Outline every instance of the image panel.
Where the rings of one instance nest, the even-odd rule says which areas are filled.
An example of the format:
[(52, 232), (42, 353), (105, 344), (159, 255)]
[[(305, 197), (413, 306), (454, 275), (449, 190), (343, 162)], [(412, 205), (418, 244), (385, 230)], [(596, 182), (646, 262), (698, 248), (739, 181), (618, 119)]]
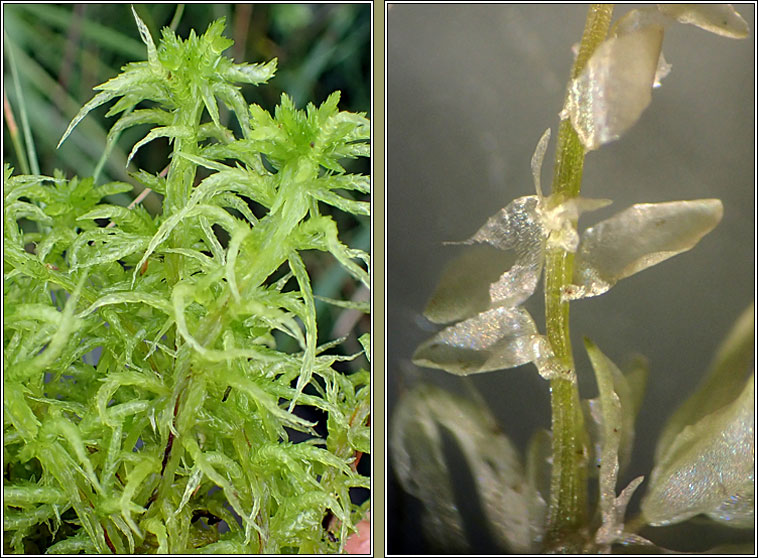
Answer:
[[(753, 414), (749, 407), (754, 366), (755, 89), (754, 6), (617, 5), (600, 35), (583, 39), (589, 5), (440, 4), (393, 3), (387, 11), (387, 551), (389, 555), (631, 551), (634, 546), (690, 552), (753, 552)], [(718, 442), (733, 434), (741, 449), (724, 458)], [(577, 54), (584, 59), (572, 75)], [(713, 480), (723, 473), (731, 482)]]
[(369, 554), (372, 475), (371, 399), (371, 2), (279, 4), (4, 4), (4, 293), (3, 297), (4, 423), (4, 553), (123, 554)]

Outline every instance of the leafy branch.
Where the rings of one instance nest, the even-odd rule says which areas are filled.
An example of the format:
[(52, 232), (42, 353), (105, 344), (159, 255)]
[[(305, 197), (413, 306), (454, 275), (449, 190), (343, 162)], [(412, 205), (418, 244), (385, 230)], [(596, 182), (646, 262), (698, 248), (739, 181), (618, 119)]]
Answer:
[[(548, 129), (538, 141), (531, 164), (536, 194), (519, 197), (491, 217), (464, 244), (479, 244), (516, 254), (512, 261), (496, 261), (480, 252), (465, 254), (447, 268), (424, 313), (430, 321), (447, 325), (415, 350), (414, 364), (465, 376), (533, 363), (541, 377), (550, 381), (552, 430), (536, 432), (526, 452), (526, 466), (484, 407), (421, 384), (403, 395), (392, 422), (393, 463), (406, 490), (423, 501), (432, 514), (423, 517), (429, 539), (464, 549), (462, 520), (455, 504), (443, 452), (442, 431), (454, 435), (472, 472), (491, 532), (501, 546), (516, 552), (607, 553), (617, 544), (653, 552), (661, 549), (637, 533), (642, 526), (668, 525), (702, 514), (738, 529), (753, 523), (754, 417), (753, 365), (747, 344), (754, 328), (752, 305), (721, 349), (722, 354), (704, 386), (669, 423), (642, 501), (642, 518), (625, 521), (626, 507), (645, 477), (639, 476), (617, 494), (618, 473), (627, 462), (633, 438), (633, 425), (648, 373), (644, 359), (622, 372), (589, 338), (584, 340), (599, 390), (598, 398), (581, 400), (569, 333), (569, 302), (605, 294), (619, 281), (692, 248), (722, 220), (724, 209), (720, 199), (706, 199), (636, 204), (579, 233), (578, 216), (608, 205), (611, 201), (579, 197), (585, 154), (623, 136), (651, 102), (651, 92), (671, 70), (661, 51), (665, 26), (679, 21), (731, 38), (747, 37), (747, 25), (731, 6), (662, 5), (629, 12), (611, 27), (611, 6), (591, 7), (561, 113), (552, 194), (543, 196), (540, 182), (541, 166), (551, 133)], [(545, 280), (546, 334), (541, 333), (523, 304), (535, 291), (544, 268)], [(717, 379), (727, 387), (713, 404), (703, 405), (705, 390)], [(599, 486), (595, 513), (589, 513), (587, 479), (597, 476)]]

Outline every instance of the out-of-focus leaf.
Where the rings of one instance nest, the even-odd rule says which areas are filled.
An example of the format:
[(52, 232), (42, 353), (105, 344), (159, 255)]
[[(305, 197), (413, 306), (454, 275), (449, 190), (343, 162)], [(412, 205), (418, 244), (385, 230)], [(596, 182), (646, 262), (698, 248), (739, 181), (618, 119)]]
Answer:
[(366, 333), (366, 334), (361, 335), (358, 339), (362, 347), (367, 358), (367, 360), (371, 361), (371, 338), (370, 334)]
[(530, 495), (518, 453), (505, 435), (500, 432), (493, 418), (484, 406), (462, 399), (430, 385), (422, 385), (403, 395), (397, 406), (391, 429), (391, 441), (393, 464), (405, 489), (425, 503), (424, 525), (430, 538), (443, 549), (460, 548), (464, 537), (462, 520), (456, 506), (454, 494), (444, 456), (442, 429), (450, 433), (456, 441), (470, 468), (492, 534), (500, 544), (518, 553), (527, 552), (533, 547), (533, 531), (541, 531), (541, 517)]
[(641, 504), (642, 513), (649, 524), (657, 526), (680, 522), (702, 513), (735, 527), (746, 527), (754, 525), (754, 470), (755, 466), (754, 405), (754, 374), (750, 375), (738, 398), (728, 405), (705, 416), (696, 423), (683, 429), (661, 455), (652, 471), (650, 484)]
[(660, 12), (672, 17), (682, 23), (695, 25), (700, 28), (725, 37), (739, 39), (747, 37), (749, 30), (748, 25), (742, 17), (730, 4), (657, 4)]
[(710, 549), (705, 553), (709, 554), (732, 555), (755, 555), (755, 543), (743, 543), (741, 544), (722, 544)]
[(396, 474), (405, 491), (419, 499), (425, 507), (422, 523), (425, 536), (430, 542), (451, 550), (465, 550), (463, 521), (457, 508), (447, 466), (444, 459), (441, 434), (435, 420), (434, 410), (429, 403), (438, 393), (438, 389), (428, 386), (424, 386), (403, 395), (397, 403), (390, 427), (390, 454)]
[(753, 369), (755, 330), (755, 306), (752, 302), (738, 319), (729, 334), (719, 347), (709, 371), (694, 394), (689, 397), (671, 416), (663, 430), (656, 447), (656, 459), (660, 459), (662, 455), (671, 445), (675, 437), (687, 426), (693, 424), (706, 415), (734, 401), (741, 391), (748, 376)]
[(552, 437), (551, 432), (545, 429), (538, 429), (529, 441), (526, 453), (525, 475), (529, 490), (527, 498), (530, 503), (530, 512), (531, 516), (530, 527), (532, 540), (540, 540), (545, 529), (545, 523), (548, 499), (550, 490), (552, 463)]

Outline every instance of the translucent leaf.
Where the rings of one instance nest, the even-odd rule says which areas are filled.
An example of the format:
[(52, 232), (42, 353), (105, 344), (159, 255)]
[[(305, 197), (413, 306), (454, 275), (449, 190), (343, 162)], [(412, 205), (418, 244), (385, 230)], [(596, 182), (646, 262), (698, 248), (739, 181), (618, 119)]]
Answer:
[(720, 201), (715, 199), (704, 199), (650, 204), (637, 204), (590, 228), (585, 231), (575, 260), (574, 285), (569, 286), (561, 296), (566, 300), (577, 299), (603, 294), (620, 280), (694, 247), (700, 239), (718, 224), (723, 214), (723, 207)]
[[(620, 433), (618, 448), (618, 459), (619, 471), (623, 470), (630, 460), (635, 434), (634, 424), (641, 404), (648, 371), (648, 364), (645, 358), (638, 355), (622, 374), (616, 366), (609, 360), (613, 383), (613, 389), (619, 400), (622, 410)], [(589, 400), (583, 400), (582, 403), (586, 418), (586, 424), (593, 446), (593, 460), (598, 471), (601, 467), (603, 459), (604, 431), (606, 427), (600, 397)]]
[(580, 213), (596, 210), (611, 204), (612, 200), (604, 199), (594, 199), (578, 197), (569, 199), (552, 208), (550, 205), (553, 196), (546, 198), (545, 202), (537, 207), (543, 225), (549, 232), (547, 244), (548, 248), (558, 248), (572, 253), (576, 252), (579, 242), (579, 235), (576, 229), (576, 224)]
[(657, 462), (651, 475), (651, 482), (641, 504), (642, 513), (649, 524), (658, 526), (681, 522), (703, 512), (714, 519), (740, 528), (754, 525), (754, 472), (755, 462), (754, 409), (755, 403), (753, 373), (744, 386), (739, 397), (730, 404), (704, 417), (696, 423), (683, 429)]
[[(643, 29), (650, 25), (664, 26), (670, 22), (670, 18), (660, 13), (657, 9), (648, 7), (629, 11), (615, 23), (611, 31), (610, 36), (620, 36)], [(667, 63), (662, 51), (659, 56), (653, 86), (655, 89), (661, 85), (661, 81), (670, 73), (671, 65)]]
[(453, 436), (468, 464), (492, 534), (501, 545), (506, 545), (516, 553), (527, 552), (532, 548), (534, 518), (531, 514), (531, 503), (518, 453), (505, 435), (500, 432), (492, 416), (483, 405), (462, 399), (430, 385), (422, 385), (404, 394), (399, 402), (392, 420), (390, 445), (393, 465), (404, 488), (425, 504), (424, 525), (428, 538), (442, 548), (463, 550), (464, 529), (463, 522), (455, 502), (455, 497), (444, 453), (443, 429)]
[(634, 355), (632, 359), (623, 368), (624, 376), (629, 387), (628, 406), (626, 402), (626, 395), (620, 394), (623, 406), (631, 411), (635, 418), (641, 407), (648, 375), (649, 371), (649, 362), (643, 355)]
[(539, 198), (543, 198), (541, 187), (541, 178), (540, 180), (541, 169), (544, 157), (551, 134), (551, 130), (548, 128), (541, 137), (536, 147), (531, 160), (531, 168), (536, 191)]
[[(457, 374), (464, 375), (518, 366), (533, 361), (544, 378), (574, 376), (558, 364), (546, 339), (538, 334), (529, 313), (516, 307), (534, 293), (543, 267), (546, 245), (558, 245), (570, 251), (576, 251), (579, 240), (575, 227), (579, 214), (609, 204), (608, 200), (572, 199), (562, 203), (552, 197), (542, 197), (540, 185), (540, 169), (550, 135), (548, 129), (540, 139), (533, 155), (531, 165), (537, 195), (517, 198), (493, 216), (470, 238), (460, 244), (479, 244), (515, 253), (515, 261), (486, 254), (482, 251), (465, 254), (447, 268), (425, 311), (425, 315), (433, 322), (444, 323), (460, 319), (466, 320), (445, 329), (417, 349), (413, 359), (417, 365), (438, 368)], [(506, 272), (500, 273), (512, 261)]]
[(604, 528), (615, 523), (615, 514), (614, 510), (615, 490), (619, 466), (618, 461), (618, 452), (623, 428), (622, 423), (622, 409), (620, 400), (614, 389), (614, 383), (620, 383), (624, 380), (621, 372), (591, 341), (585, 338), (585, 346), (595, 373), (596, 380), (598, 385), (600, 409), (602, 414), (602, 450), (600, 456), (600, 508)]
[(556, 365), (553, 352), (546, 338), (538, 334), (535, 324), (528, 312), (522, 308), (499, 307), (491, 309), (476, 316), (446, 328), (418, 347), (413, 356), (413, 361), (416, 365), (439, 369), (458, 375), (467, 375), (514, 367), (534, 362), (543, 377), (550, 378), (560, 373), (560, 368)]
[(736, 399), (749, 375), (754, 368), (755, 326), (755, 306), (752, 302), (738, 319), (729, 334), (719, 347), (708, 372), (696, 391), (683, 403), (669, 419), (659, 438), (656, 448), (656, 459), (660, 459), (662, 455), (671, 445), (675, 437), (687, 426), (693, 424), (706, 415), (728, 404)]
[(608, 39), (598, 47), (579, 76), (572, 80), (562, 117), (569, 117), (584, 146), (588, 151), (596, 149), (604, 144), (617, 139), (637, 121), (651, 100), (651, 93), (656, 75), (663, 36), (663, 28), (657, 25), (649, 25), (637, 31)]
[(490, 297), (493, 305), (514, 307), (526, 300), (535, 290), (541, 271), (544, 259), (544, 251), (547, 233), (537, 210), (540, 199), (536, 196), (524, 196), (516, 199), (491, 218), (469, 239), (462, 244), (485, 243), (501, 250), (515, 250), (517, 258), (513, 266), (490, 286)]
[(644, 477), (637, 477), (616, 497), (616, 485), (618, 477), (619, 465), (618, 455), (624, 433), (629, 427), (628, 416), (632, 413), (622, 407), (622, 399), (616, 391), (616, 386), (622, 387), (621, 391), (626, 391), (625, 400), (630, 401), (628, 385), (621, 372), (611, 360), (606, 356), (589, 340), (585, 338), (585, 346), (594, 370), (599, 392), (599, 404), (602, 417), (602, 426), (599, 481), (600, 497), (599, 507), (601, 512), (602, 524), (596, 535), (596, 542), (601, 545), (609, 545), (620, 538), (623, 534), (624, 516), (629, 501), (634, 491), (642, 481)]
[(639, 31), (652, 25), (656, 25), (664, 27), (673, 20), (664, 15), (655, 7), (648, 6), (643, 8), (635, 9), (631, 10), (618, 19), (614, 24), (609, 34), (612, 37), (618, 37)]
[(681, 23), (691, 24), (721, 36), (732, 38), (747, 38), (749, 30), (748, 25), (730, 4), (658, 4), (658, 8), (661, 12), (674, 18)]

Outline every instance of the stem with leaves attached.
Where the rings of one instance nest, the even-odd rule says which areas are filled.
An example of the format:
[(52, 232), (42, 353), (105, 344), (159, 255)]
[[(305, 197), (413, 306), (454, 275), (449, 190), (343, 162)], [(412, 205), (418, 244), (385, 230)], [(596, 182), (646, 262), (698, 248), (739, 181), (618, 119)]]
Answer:
[[(571, 535), (586, 523), (586, 494), (587, 462), (586, 439), (577, 383), (570, 379), (551, 379), (552, 441), (553, 458), (546, 542), (546, 548), (569, 549), (574, 546)], [(573, 254), (559, 247), (550, 247), (546, 253), (545, 274), (546, 329), (553, 352), (566, 370), (575, 370), (569, 334), (569, 303), (561, 301), (561, 290), (572, 282)], [(585, 150), (567, 117), (560, 123), (553, 181), (551, 202), (557, 204), (579, 195)], [(598, 4), (590, 6), (578, 54), (571, 73), (572, 79), (578, 76), (597, 47), (605, 38), (609, 27), (613, 9), (613, 5)]]

